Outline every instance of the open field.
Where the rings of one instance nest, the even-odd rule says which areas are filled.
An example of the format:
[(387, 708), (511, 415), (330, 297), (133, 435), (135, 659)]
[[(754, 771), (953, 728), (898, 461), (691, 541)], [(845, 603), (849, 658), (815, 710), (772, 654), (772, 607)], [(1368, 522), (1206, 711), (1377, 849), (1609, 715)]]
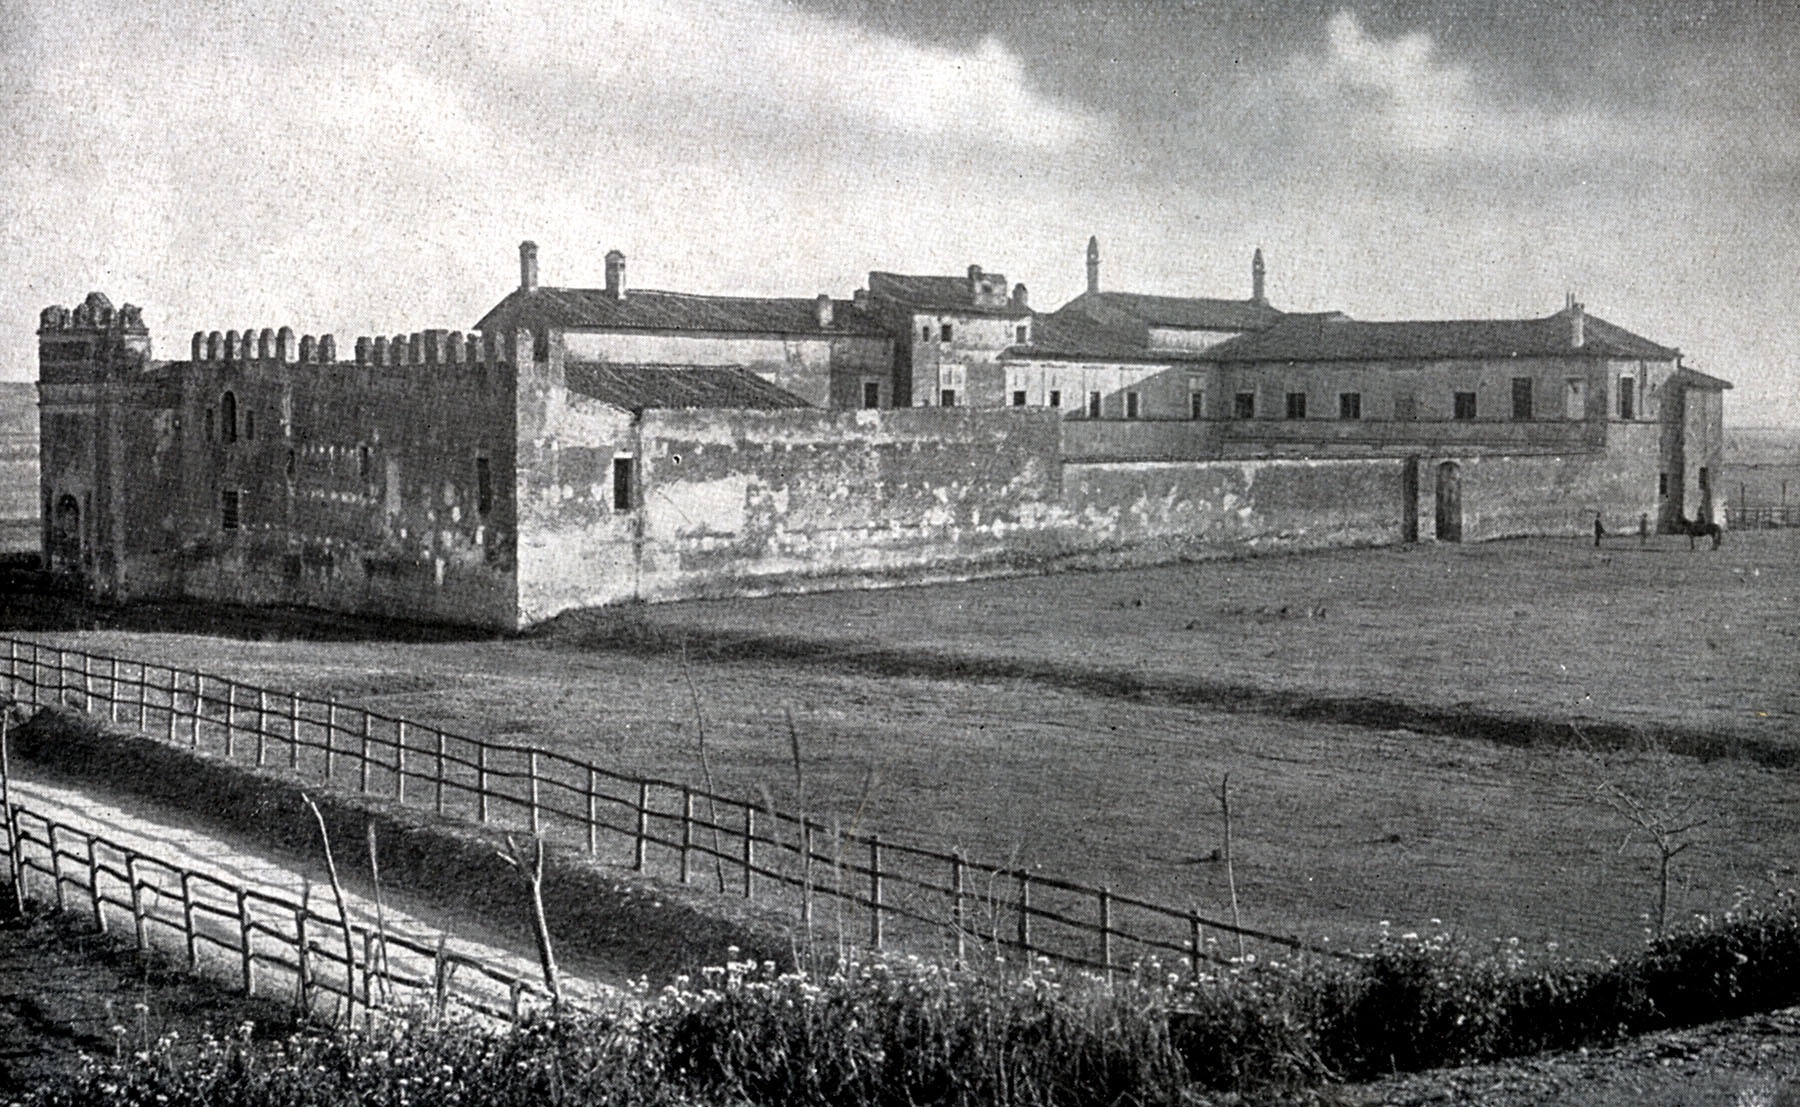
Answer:
[[(370, 703), (471, 735), (529, 742), (628, 770), (701, 780), (692, 696), (698, 694), (714, 779), (722, 790), (793, 806), (795, 786), (783, 713), (793, 712), (811, 810), (924, 844), (965, 850), (1215, 914), (1226, 909), (1219, 820), (1210, 789), (1231, 773), (1240, 892), (1248, 924), (1360, 942), (1383, 920), (1424, 929), (1432, 917), (1466, 933), (1591, 952), (1632, 944), (1652, 903), (1653, 857), (1636, 845), (1620, 853), (1627, 825), (1591, 797), (1597, 773), (1588, 754), (1216, 709), (1026, 678), (894, 676), (821, 657), (806, 661), (702, 660), (597, 647), (592, 622), (525, 639), (446, 641), (254, 641), (115, 630), (32, 634), (33, 638), (213, 671), (268, 685)], [(1723, 551), (1691, 553), (1667, 540), (1641, 553), (1633, 540), (1603, 551), (1543, 541), (1409, 551), (1382, 550), (924, 589), (635, 609), (630, 617), (704, 634), (759, 626), (782, 636), (842, 636), (845, 656), (880, 628), (898, 645), (983, 657), (1024, 658), (1031, 664), (1174, 673), (1201, 668), (1202, 642), (1215, 643), (1207, 669), (1280, 687), (1367, 691), (1474, 701), (1505, 711), (1634, 720), (1675, 704), (1684, 724), (1747, 731), (1768, 742), (1795, 741), (1794, 546), (1779, 535), (1735, 536)], [(1739, 759), (1676, 760), (1677, 789), (1712, 820), (1677, 864), (1676, 908), (1717, 910), (1742, 886), (1792, 885), (1800, 842), (1800, 784), (1792, 774)], [(1724, 612), (1719, 628), (1688, 632), (1680, 612)], [(1432, 614), (1455, 594), (1456, 618)], [(1294, 617), (1309, 600), (1324, 616)], [(1211, 630), (1185, 629), (1210, 611)], [(1684, 706), (1682, 686), (1707, 698)]]

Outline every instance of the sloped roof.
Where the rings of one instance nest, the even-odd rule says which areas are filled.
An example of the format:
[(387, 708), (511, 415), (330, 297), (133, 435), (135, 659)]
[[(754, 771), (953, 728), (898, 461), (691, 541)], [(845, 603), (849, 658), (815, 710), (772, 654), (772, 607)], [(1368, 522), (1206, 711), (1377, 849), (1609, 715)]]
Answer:
[(1032, 323), (1030, 343), (1009, 347), (1001, 356), (1006, 359), (1036, 358), (1166, 362), (1205, 359), (1203, 351), (1153, 349), (1147, 346), (1141, 328), (1124, 328), (1106, 325), (1078, 312), (1065, 310), (1053, 314), (1037, 316)]
[(565, 370), (568, 390), (634, 413), (653, 408), (672, 409), (716, 408), (770, 410), (811, 407), (807, 402), (742, 367), (700, 367), (599, 363), (570, 363)]
[(1587, 356), (1667, 359), (1679, 356), (1676, 352), (1590, 314), (1585, 317), (1583, 346), (1572, 346), (1572, 313), (1566, 310), (1541, 319), (1367, 322), (1340, 316), (1290, 316), (1261, 333), (1244, 334), (1209, 350), (1209, 358), (1218, 361), (1291, 361), (1472, 358), (1532, 356)]
[(714, 296), (629, 288), (623, 297), (614, 299), (604, 289), (540, 288), (530, 291), (516, 288), (475, 325), (479, 331), (548, 328), (568, 329), (628, 329), (840, 335), (885, 335), (879, 322), (847, 300), (833, 300), (832, 324), (820, 327), (817, 299)]
[(1669, 384), (1702, 389), (1722, 391), (1734, 388), (1730, 382), (1682, 365), (1670, 377)]
[(1185, 297), (1102, 291), (1084, 293), (1061, 309), (1082, 311), (1102, 321), (1125, 317), (1147, 326), (1238, 332), (1263, 330), (1284, 317), (1284, 313), (1264, 302), (1196, 297)]
[(1030, 308), (1015, 303), (1009, 298), (997, 303), (980, 304), (971, 288), (969, 278), (962, 276), (913, 275), (874, 271), (869, 276), (870, 293), (916, 309), (1016, 318), (1022, 318), (1032, 315)]

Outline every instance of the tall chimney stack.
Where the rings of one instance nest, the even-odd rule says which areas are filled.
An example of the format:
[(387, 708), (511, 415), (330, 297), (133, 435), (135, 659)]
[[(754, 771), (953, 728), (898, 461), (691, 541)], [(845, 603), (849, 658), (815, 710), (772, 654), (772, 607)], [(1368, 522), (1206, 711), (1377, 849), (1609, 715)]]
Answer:
[(1266, 305), (1265, 282), (1266, 271), (1262, 250), (1258, 247), (1254, 250), (1252, 267), (1253, 287), (1252, 302), (1258, 305)]
[(1087, 270), (1087, 292), (1097, 294), (1100, 290), (1100, 252), (1097, 236), (1091, 236), (1087, 248), (1086, 262)]
[(605, 257), (605, 291), (607, 296), (614, 300), (623, 300), (626, 294), (625, 281), (625, 255), (620, 251), (615, 249), (608, 252)]
[(1585, 315), (1583, 305), (1571, 298), (1569, 312), (1571, 320), (1571, 345), (1575, 348), (1581, 348), (1585, 346)]
[(816, 304), (817, 325), (822, 329), (827, 329), (832, 326), (834, 313), (834, 304), (829, 294), (823, 292), (817, 295)]
[(520, 290), (530, 293), (538, 288), (538, 248), (534, 241), (524, 241), (519, 246), (520, 264)]

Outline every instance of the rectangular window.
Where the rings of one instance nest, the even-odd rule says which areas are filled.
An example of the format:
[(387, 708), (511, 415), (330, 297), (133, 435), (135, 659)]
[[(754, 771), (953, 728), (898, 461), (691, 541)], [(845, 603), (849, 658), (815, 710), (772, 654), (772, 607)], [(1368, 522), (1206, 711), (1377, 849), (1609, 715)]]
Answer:
[(630, 457), (617, 457), (613, 463), (613, 507), (615, 511), (632, 511), (636, 505), (633, 482), (634, 459)]
[(956, 391), (953, 389), (942, 389), (940, 393), (940, 406), (946, 408), (956, 407)]
[(1052, 408), (1060, 408), (1061, 404), (1061, 394), (1060, 390), (1051, 390), (1048, 395), (1048, 406)]
[(932, 334), (931, 328), (928, 323), (921, 326), (921, 341), (930, 341)]
[(1029, 341), (1029, 327), (1026, 325), (1019, 325), (1016, 329), (1016, 341), (1020, 344), (1027, 344)]
[(486, 457), (478, 456), (475, 460), (475, 467), (477, 502), (477, 512), (484, 517), (491, 512), (493, 505), (493, 491), (490, 460)]
[(1619, 381), (1618, 400), (1619, 419), (1624, 420), (1631, 420), (1636, 418), (1635, 389), (1635, 381), (1630, 377), (1620, 377)]
[(1361, 416), (1360, 392), (1346, 392), (1339, 395), (1339, 418), (1345, 420), (1359, 420)]
[(1012, 407), (1026, 406), (1027, 394), (1025, 390), (1014, 390), (1012, 393)]
[(1530, 377), (1513, 377), (1511, 383), (1512, 417), (1513, 421), (1530, 421), (1533, 417), (1533, 383)]
[(1582, 420), (1586, 418), (1585, 383), (1581, 378), (1568, 378), (1566, 382), (1565, 407), (1565, 418), (1571, 420)]
[(1465, 392), (1454, 392), (1453, 407), (1453, 419), (1468, 421), (1476, 419), (1476, 393), (1471, 391)]
[(371, 449), (367, 446), (359, 446), (358, 451), (358, 469), (360, 477), (367, 478), (371, 471)]
[(1140, 400), (1139, 393), (1132, 391), (1128, 391), (1125, 396), (1126, 404), (1126, 419), (1139, 419), (1140, 409)]
[(1306, 392), (1288, 392), (1286, 396), (1286, 418), (1292, 420), (1306, 418)]
[(1665, 471), (1659, 473), (1658, 488), (1658, 492), (1659, 498), (1667, 498), (1669, 486), (1669, 474)]
[(1234, 395), (1234, 418), (1242, 420), (1255, 418), (1255, 392), (1241, 392)]
[(220, 512), (221, 530), (234, 531), (241, 528), (241, 493), (237, 490), (223, 490), (220, 495)]
[(1100, 419), (1102, 412), (1102, 393), (1098, 391), (1090, 391), (1088, 395), (1087, 412), (1089, 418)]
[(867, 409), (880, 408), (880, 385), (876, 382), (865, 382), (863, 386), (863, 407)]
[(953, 331), (953, 326), (949, 323), (945, 323), (941, 325), (941, 340), (946, 342), (952, 341)]
[(1394, 399), (1394, 420), (1401, 422), (1408, 422), (1417, 420), (1417, 411), (1416, 396), (1409, 394), (1397, 394)]
[(1190, 392), (1190, 419), (1195, 420), (1204, 420), (1204, 392), (1197, 390)]
[(1699, 488), (1703, 495), (1711, 490), (1710, 481), (1710, 476), (1708, 467), (1703, 466), (1699, 467), (1697, 476)]

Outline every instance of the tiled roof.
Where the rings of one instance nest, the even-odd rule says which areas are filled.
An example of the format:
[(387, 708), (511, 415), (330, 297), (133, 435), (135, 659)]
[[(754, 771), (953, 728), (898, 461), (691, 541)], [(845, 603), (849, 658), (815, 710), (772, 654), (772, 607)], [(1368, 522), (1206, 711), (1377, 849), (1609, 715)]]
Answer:
[(1268, 304), (1253, 301), (1155, 295), (1120, 292), (1086, 292), (1071, 302), (1061, 310), (1078, 310), (1104, 322), (1128, 318), (1146, 326), (1240, 332), (1266, 329), (1283, 317), (1284, 313)]
[(1021, 318), (1032, 315), (1030, 309), (1015, 303), (1008, 298), (984, 304), (978, 303), (968, 277), (913, 275), (882, 272), (870, 272), (869, 287), (871, 295), (889, 299), (912, 308), (967, 314)]
[(547, 327), (573, 329), (637, 329), (835, 335), (885, 335), (879, 322), (847, 300), (833, 300), (832, 324), (820, 327), (816, 299), (712, 296), (629, 288), (622, 298), (614, 299), (604, 289), (538, 288), (530, 292), (517, 288), (485, 315), (475, 328), (485, 332)]
[(566, 379), (569, 390), (636, 413), (648, 408), (680, 409), (701, 408), (751, 409), (768, 410), (811, 407), (805, 401), (741, 367), (698, 367), (596, 363), (573, 363), (566, 366)]
[(1011, 347), (1001, 356), (1009, 360), (1033, 358), (1165, 362), (1204, 359), (1203, 351), (1177, 351), (1153, 349), (1146, 345), (1141, 328), (1123, 328), (1104, 325), (1078, 312), (1065, 310), (1053, 314), (1037, 316), (1032, 322), (1030, 343)]
[(1290, 361), (1464, 358), (1534, 356), (1599, 356), (1667, 359), (1679, 353), (1591, 315), (1585, 316), (1583, 346), (1572, 346), (1572, 315), (1566, 311), (1545, 318), (1524, 320), (1364, 322), (1341, 316), (1290, 316), (1261, 333), (1246, 334), (1215, 347), (1208, 353), (1213, 361)]
[(1709, 390), (1728, 390), (1734, 387), (1730, 382), (1724, 380), (1685, 366), (1680, 366), (1670, 378), (1670, 384)]

